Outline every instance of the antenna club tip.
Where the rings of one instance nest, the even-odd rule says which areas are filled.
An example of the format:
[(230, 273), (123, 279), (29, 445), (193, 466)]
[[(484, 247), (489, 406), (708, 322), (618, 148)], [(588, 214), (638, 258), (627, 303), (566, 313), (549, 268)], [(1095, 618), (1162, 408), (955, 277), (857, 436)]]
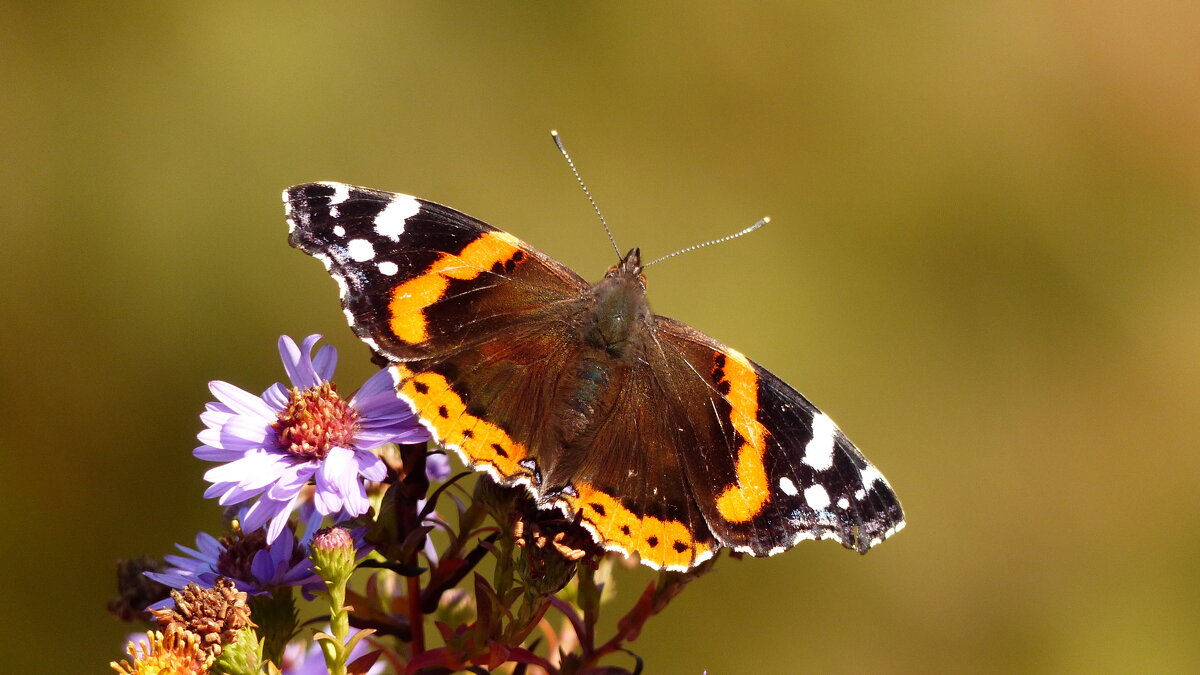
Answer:
[(556, 129), (551, 129), (550, 132), (553, 137), (558, 137), (559, 135)]
[(763, 225), (768, 224), (771, 222), (771, 218), (768, 216), (764, 216), (762, 219)]

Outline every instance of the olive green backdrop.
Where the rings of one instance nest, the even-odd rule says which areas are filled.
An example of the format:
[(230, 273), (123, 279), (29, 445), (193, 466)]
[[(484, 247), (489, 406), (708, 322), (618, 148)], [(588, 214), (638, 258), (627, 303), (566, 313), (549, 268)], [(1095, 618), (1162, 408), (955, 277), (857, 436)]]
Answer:
[(474, 4), (350, 3), (4, 3), (0, 8), (0, 306), (0, 430), (4, 671), (101, 672), (120, 651), (126, 628), (105, 615), (117, 556), (163, 552), (218, 522), (216, 506), (201, 499), (203, 464), (190, 457), (210, 378), (260, 389), (281, 376), (273, 344), (278, 335), (321, 332), (342, 349), (341, 380), (360, 381), (371, 369), (342, 319), (334, 285), (315, 262), (286, 246), (280, 189), (303, 180), (338, 180), (426, 196), (506, 228), (590, 277), (599, 277), (615, 256), (547, 133), (559, 128), (622, 245), (656, 255), (737, 230), (768, 214), (774, 222), (753, 236), (654, 266), (649, 278), (656, 311), (690, 322), (768, 366), (826, 409), (891, 479), (910, 516), (906, 531), (863, 558), (825, 541), (767, 560), (724, 561), (655, 619), (634, 646), (657, 673), (1177, 671), (1200, 668), (1200, 519), (1196, 419), (1200, 380), (1200, 17), (1197, 4), (1031, 1), (995, 3), (667, 3)]

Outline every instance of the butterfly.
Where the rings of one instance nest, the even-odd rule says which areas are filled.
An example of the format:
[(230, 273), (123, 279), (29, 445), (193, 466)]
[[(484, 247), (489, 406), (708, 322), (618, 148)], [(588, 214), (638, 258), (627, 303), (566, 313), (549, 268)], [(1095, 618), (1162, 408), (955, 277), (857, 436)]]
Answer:
[(510, 234), (446, 206), (409, 196), (333, 182), (299, 184), (283, 191), (291, 245), (320, 260), (337, 283), (346, 319), (357, 336), (388, 363), (398, 392), (441, 445), (458, 453), (466, 464), (507, 486), (523, 485), (542, 508), (556, 508), (580, 522), (604, 548), (634, 556), (651, 568), (683, 571), (700, 564), (724, 546), (756, 556), (772, 556), (808, 539), (833, 539), (862, 554), (904, 527), (903, 509), (887, 481), (826, 415), (782, 380), (737, 351), (683, 323), (652, 313), (639, 249), (632, 249), (595, 284)]

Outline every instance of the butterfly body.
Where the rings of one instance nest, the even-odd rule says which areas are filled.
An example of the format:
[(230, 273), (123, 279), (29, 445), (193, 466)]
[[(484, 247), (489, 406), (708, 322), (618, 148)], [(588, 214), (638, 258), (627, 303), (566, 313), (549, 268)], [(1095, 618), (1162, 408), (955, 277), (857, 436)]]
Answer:
[(284, 194), (293, 245), (321, 260), (340, 286), (344, 311), (354, 332), (390, 364), (399, 396), (409, 403), (439, 443), (458, 452), (467, 464), (504, 484), (525, 486), (541, 505), (575, 516), (605, 548), (639, 556), (649, 567), (687, 570), (726, 546), (755, 555), (773, 555), (805, 539), (831, 538), (862, 553), (903, 527), (903, 512), (888, 483), (829, 419), (800, 394), (743, 355), (688, 326), (650, 311), (639, 250), (633, 249), (595, 285), (511, 235), (444, 206), (411, 197), (335, 183), (312, 183), (290, 187)]

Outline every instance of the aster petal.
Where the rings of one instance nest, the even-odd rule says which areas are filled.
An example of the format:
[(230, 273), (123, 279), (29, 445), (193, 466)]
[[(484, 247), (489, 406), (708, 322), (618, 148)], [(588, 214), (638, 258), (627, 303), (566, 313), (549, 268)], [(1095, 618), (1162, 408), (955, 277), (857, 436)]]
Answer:
[(301, 539), (301, 544), (308, 548), (313, 536), (320, 527), (324, 518), (324, 516), (315, 506), (311, 501), (307, 501), (300, 504), (298, 511), (299, 518), (303, 524), (303, 535)]
[(195, 539), (197, 548), (207, 557), (215, 561), (224, 550), (224, 546), (217, 538), (206, 532), (199, 532)]
[(250, 532), (256, 531), (269, 521), (276, 517), (281, 512), (285, 513), (289, 511), (287, 502), (283, 502), (262, 498), (250, 505), (246, 511), (242, 520), (243, 531)]
[(352, 487), (347, 494), (343, 496), (342, 507), (343, 516), (338, 519), (338, 522), (367, 512), (370, 507), (370, 503), (367, 497), (363, 486), (359, 484), (356, 489)]
[[(344, 504), (344, 500), (353, 493), (363, 489), (358, 477), (358, 463), (353, 450), (334, 446), (329, 452), (316, 474), (316, 497), (320, 497), (325, 506), (325, 513), (331, 513), (339, 509), (339, 503)], [(356, 516), (363, 511), (349, 513)]]
[(329, 345), (325, 345), (320, 348), (315, 356), (312, 360), (313, 369), (320, 380), (327, 381), (331, 380), (336, 369), (337, 361), (337, 352), (335, 348)]
[(227, 406), (219, 402), (209, 402), (205, 404), (205, 410), (209, 412), (218, 412), (233, 413), (234, 411)]
[(218, 505), (225, 506), (239, 504), (245, 501), (260, 496), (269, 489), (265, 486), (250, 487), (234, 484), (227, 488), (224, 492), (218, 499)]
[(415, 416), (410, 406), (390, 393), (385, 392), (368, 398), (361, 398), (352, 402), (355, 408), (365, 420), (369, 420), (374, 424), (393, 424), (401, 422), (414, 422)]
[(283, 366), (290, 382), (295, 386), (305, 387), (310, 385), (301, 382), (300, 372), (297, 370), (296, 365), (300, 360), (302, 356), (300, 349), (295, 342), (290, 336), (281, 335), (277, 345)]
[(368, 451), (390, 442), (396, 434), (388, 432), (370, 431), (359, 430), (354, 436), (351, 444), (354, 449), (364, 451)]
[(284, 367), (293, 385), (303, 389), (317, 386), (323, 381), (313, 366), (311, 356), (312, 348), (321, 337), (318, 333), (305, 338), (301, 346), (297, 347), (294, 341), (289, 336), (281, 336), (279, 343), (279, 348)]
[(199, 459), (207, 461), (223, 462), (227, 462), (235, 460), (244, 455), (245, 450), (216, 448), (208, 445), (197, 446), (193, 451), (193, 456)]
[(337, 512), (341, 509), (342, 503), (340, 496), (331, 488), (327, 485), (322, 486), (324, 481), (318, 481), (317, 487), (312, 496), (313, 504), (317, 512), (323, 516), (327, 516)]
[(376, 455), (368, 451), (357, 451), (355, 454), (355, 459), (358, 466), (358, 473), (368, 480), (379, 482), (383, 480), (386, 476), (387, 470), (386, 464)]
[(356, 408), (362, 410), (367, 401), (371, 401), (378, 397), (386, 396), (395, 402), (402, 402), (396, 394), (395, 383), (389, 370), (385, 368), (375, 373), (355, 392), (350, 401)]
[(288, 406), (289, 398), (289, 393), (286, 387), (281, 383), (277, 382), (262, 393), (262, 399), (270, 406), (277, 411), (282, 411)]
[(290, 461), (280, 454), (263, 451), (254, 451), (246, 454), (238, 460), (214, 467), (205, 472), (204, 479), (211, 482), (235, 482), (244, 487), (262, 487), (272, 483), (286, 470)]
[(176, 555), (172, 554), (167, 554), (163, 556), (164, 562), (177, 568), (182, 568), (194, 566), (197, 561), (197, 558)]
[(267, 539), (268, 543), (272, 543), (280, 534), (289, 520), (291, 513), (300, 497), (298, 495), (287, 502), (283, 504), (283, 508), (275, 516), (271, 521), (270, 525), (267, 532)]
[(418, 443), (430, 440), (429, 432), (423, 426), (415, 425), (409, 428), (401, 428), (393, 427), (389, 429), (373, 430), (360, 430), (351, 442), (354, 448), (360, 450), (372, 450), (387, 443)]
[[(157, 572), (147, 571), (143, 573), (146, 577), (171, 588), (181, 588), (195, 581), (195, 576), (186, 572), (185, 570), (173, 570), (166, 572)], [(148, 608), (156, 608), (154, 605)]]
[(241, 438), (231, 434), (227, 435), (220, 430), (206, 429), (197, 434), (197, 439), (204, 445), (217, 449), (230, 451), (239, 456), (256, 451), (265, 451), (269, 443)]
[(207, 428), (214, 429), (220, 429), (232, 419), (236, 417), (237, 413), (230, 411), (207, 410), (207, 408), (205, 412), (201, 413), (200, 418)]
[(298, 495), (304, 489), (308, 482), (308, 478), (301, 478), (287, 483), (281, 482), (269, 486), (265, 493), (268, 498), (283, 501), (289, 500)]
[(260, 418), (266, 420), (273, 420), (277, 412), (270, 408), (261, 398), (234, 385), (221, 381), (211, 381), (209, 385), (209, 389), (217, 399), (236, 413)]
[(236, 487), (236, 483), (231, 483), (225, 482), (223, 483), (215, 483), (209, 486), (205, 491), (203, 495), (205, 499), (219, 498), (231, 489)]
[(309, 483), (318, 468), (317, 462), (303, 462), (287, 467), (270, 487), (267, 493), (268, 497), (279, 500), (288, 500)]
[[(265, 585), (275, 584), (282, 572), (275, 548), (285, 542), (291, 542), (295, 537), (283, 536), (275, 541), (270, 547), (256, 551), (251, 563), (251, 574), (258, 581)], [(289, 544), (288, 549), (290, 557), (291, 546)]]
[(275, 430), (263, 421), (243, 416), (236, 416), (220, 427), (204, 429), (197, 434), (197, 439), (207, 445), (224, 448), (261, 446), (274, 441), (276, 434)]

